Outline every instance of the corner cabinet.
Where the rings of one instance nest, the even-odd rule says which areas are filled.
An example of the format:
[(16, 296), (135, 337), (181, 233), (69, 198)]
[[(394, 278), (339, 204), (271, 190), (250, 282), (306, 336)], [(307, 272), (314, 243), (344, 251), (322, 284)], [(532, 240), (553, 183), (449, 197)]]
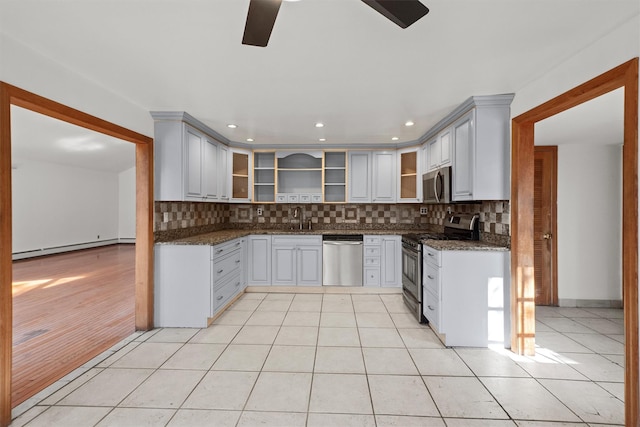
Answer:
[(272, 237), (267, 235), (250, 235), (247, 240), (248, 246), (248, 262), (247, 267), (248, 271), (247, 278), (248, 285), (253, 286), (271, 286), (271, 267)]

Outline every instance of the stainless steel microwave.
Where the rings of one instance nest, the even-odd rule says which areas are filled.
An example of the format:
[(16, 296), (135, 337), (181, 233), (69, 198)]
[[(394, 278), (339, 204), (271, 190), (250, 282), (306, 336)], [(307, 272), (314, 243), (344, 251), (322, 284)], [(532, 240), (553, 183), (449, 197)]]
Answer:
[(452, 174), (451, 167), (444, 167), (437, 170), (423, 174), (423, 203), (451, 203), (451, 178)]

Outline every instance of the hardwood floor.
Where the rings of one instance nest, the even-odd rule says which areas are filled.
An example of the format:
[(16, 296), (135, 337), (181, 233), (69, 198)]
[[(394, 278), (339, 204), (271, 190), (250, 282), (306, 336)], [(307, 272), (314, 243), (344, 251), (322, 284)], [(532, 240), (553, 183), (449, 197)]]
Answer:
[(114, 245), (109, 246), (13, 262), (13, 351), (12, 406), (14, 407), (134, 332), (135, 288), (134, 283), (135, 245)]

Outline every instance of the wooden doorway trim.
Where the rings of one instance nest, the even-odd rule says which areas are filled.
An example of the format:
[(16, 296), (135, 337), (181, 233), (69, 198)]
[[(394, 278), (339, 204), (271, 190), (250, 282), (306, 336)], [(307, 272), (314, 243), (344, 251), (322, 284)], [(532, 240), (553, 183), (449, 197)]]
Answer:
[(12, 223), (11, 168), (11, 104), (136, 144), (136, 242), (135, 265), (135, 325), (137, 330), (147, 330), (153, 328), (153, 139), (72, 108), (0, 81), (0, 427), (7, 427), (11, 421), (12, 315)]
[(638, 425), (639, 392), (638, 321), (638, 106), (638, 57), (627, 62), (512, 119), (512, 149), (511, 226), (512, 230), (511, 267), (511, 309), (512, 323), (511, 344), (513, 352), (530, 355), (535, 353), (535, 290), (533, 278), (533, 175), (534, 127), (535, 123), (624, 86), (623, 198), (623, 202), (622, 273), (624, 308), (625, 344), (625, 425)]

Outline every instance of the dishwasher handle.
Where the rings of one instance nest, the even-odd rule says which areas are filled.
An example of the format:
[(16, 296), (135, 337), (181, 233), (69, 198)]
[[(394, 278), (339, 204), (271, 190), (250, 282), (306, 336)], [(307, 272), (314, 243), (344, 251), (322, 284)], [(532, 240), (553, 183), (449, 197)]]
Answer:
[(346, 241), (325, 241), (324, 240), (323, 245), (362, 245), (364, 244), (362, 242)]

